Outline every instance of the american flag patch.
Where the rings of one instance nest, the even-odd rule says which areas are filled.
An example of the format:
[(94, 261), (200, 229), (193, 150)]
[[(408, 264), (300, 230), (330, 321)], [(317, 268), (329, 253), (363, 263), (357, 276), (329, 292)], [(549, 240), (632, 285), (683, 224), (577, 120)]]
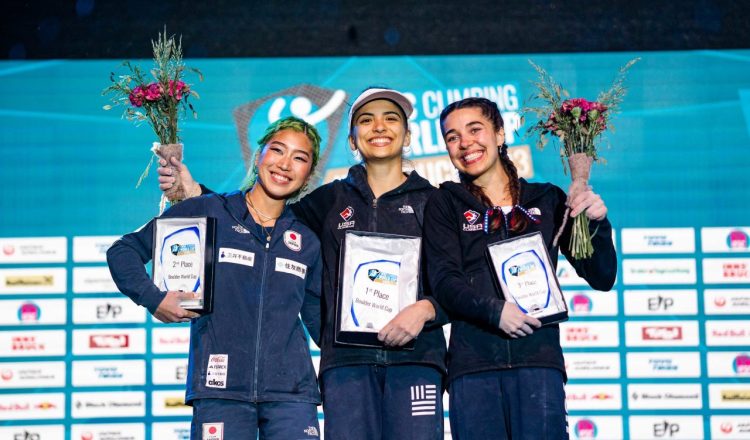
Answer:
[(411, 386), (411, 402), (412, 416), (419, 416), (436, 415), (437, 389), (436, 385), (420, 385), (416, 386)]

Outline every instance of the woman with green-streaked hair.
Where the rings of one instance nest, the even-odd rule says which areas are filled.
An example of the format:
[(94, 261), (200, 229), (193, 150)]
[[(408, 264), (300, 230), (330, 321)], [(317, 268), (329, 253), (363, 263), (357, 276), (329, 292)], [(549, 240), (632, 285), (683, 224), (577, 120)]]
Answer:
[(107, 253), (109, 267), (118, 288), (136, 303), (145, 307), (163, 323), (190, 322), (191, 338), (186, 403), (193, 406), (191, 439), (310, 439), (319, 438), (317, 407), (321, 400), (314, 369), (300, 316), (316, 342), (320, 335), (321, 251), (318, 237), (298, 219), (285, 202), (297, 194), (310, 178), (319, 158), (320, 138), (314, 126), (292, 116), (271, 124), (260, 141), (249, 189), (227, 194), (212, 194), (188, 199), (171, 207), (160, 218), (209, 216), (215, 218), (213, 311), (202, 316), (180, 307), (180, 301), (194, 297), (192, 292), (162, 291), (150, 279), (144, 267), (153, 253), (155, 220), (116, 241)]

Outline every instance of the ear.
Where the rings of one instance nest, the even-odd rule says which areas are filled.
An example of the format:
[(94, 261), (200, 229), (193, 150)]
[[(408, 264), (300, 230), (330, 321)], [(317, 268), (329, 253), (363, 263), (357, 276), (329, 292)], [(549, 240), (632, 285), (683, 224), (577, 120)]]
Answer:
[(352, 151), (356, 151), (357, 150), (357, 146), (352, 136), (350, 135), (349, 134), (348, 139), (349, 146)]
[(404, 143), (404, 147), (410, 146), (411, 140), (411, 132), (409, 131), (407, 131), (405, 136)]
[(504, 128), (502, 127), (500, 127), (498, 131), (496, 133), (496, 138), (497, 144), (498, 146), (503, 145), (505, 141)]

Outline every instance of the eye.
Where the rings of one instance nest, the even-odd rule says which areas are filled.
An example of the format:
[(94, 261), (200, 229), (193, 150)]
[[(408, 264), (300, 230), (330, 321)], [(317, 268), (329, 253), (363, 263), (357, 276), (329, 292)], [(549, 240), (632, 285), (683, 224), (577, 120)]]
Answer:
[(480, 130), (481, 132), (481, 128), (477, 127), (473, 127), (475, 128), (471, 128), (470, 131), (471, 134), (475, 134), (479, 132)]
[(283, 154), (283, 152), (281, 148), (277, 146), (271, 146), (270, 145), (269, 150), (275, 153), (282, 154)]
[(363, 116), (365, 117), (361, 117), (357, 122), (357, 124), (366, 124), (371, 122), (372, 120), (372, 118), (368, 116)]
[(394, 115), (390, 115), (386, 117), (386, 120), (390, 122), (399, 122), (400, 120), (400, 118), (398, 116)]
[(309, 159), (305, 156), (296, 156), (295, 155), (294, 160), (298, 161), (302, 163), (308, 163), (309, 161)]
[(447, 136), (446, 139), (445, 139), (447, 143), (451, 143), (456, 142), (459, 138), (457, 135), (454, 134)]

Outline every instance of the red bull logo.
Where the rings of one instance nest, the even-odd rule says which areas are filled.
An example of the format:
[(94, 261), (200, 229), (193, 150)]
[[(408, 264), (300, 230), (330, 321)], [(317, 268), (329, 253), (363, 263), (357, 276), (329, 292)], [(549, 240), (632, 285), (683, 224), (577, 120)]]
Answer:
[(750, 357), (746, 354), (742, 354), (735, 357), (733, 364), (733, 368), (736, 374), (741, 375), (750, 375)]
[(592, 421), (588, 419), (581, 419), (575, 424), (574, 428), (574, 432), (577, 439), (592, 439), (596, 438), (597, 432), (597, 428), (596, 424)]
[(584, 294), (576, 294), (570, 301), (570, 307), (573, 312), (591, 312), (593, 305), (593, 303), (590, 297)]
[(741, 230), (733, 230), (728, 234), (727, 239), (727, 244), (730, 249), (747, 249), (749, 239), (748, 234)]

